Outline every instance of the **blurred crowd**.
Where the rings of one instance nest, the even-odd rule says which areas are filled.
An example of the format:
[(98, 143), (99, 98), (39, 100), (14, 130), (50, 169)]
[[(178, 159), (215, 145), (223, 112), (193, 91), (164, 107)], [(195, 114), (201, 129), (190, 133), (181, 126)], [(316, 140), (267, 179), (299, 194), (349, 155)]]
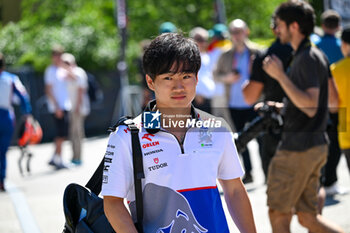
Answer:
[[(284, 117), (284, 125), (281, 130), (261, 132), (257, 139), (267, 189), (270, 220), (275, 232), (285, 232), (277, 230), (289, 224), (290, 218), (289, 205), (297, 211), (313, 213), (312, 204), (318, 202), (318, 214), (322, 212), (325, 195), (343, 194), (349, 189), (338, 186), (336, 169), (342, 154), (344, 154), (350, 171), (350, 116), (350, 78), (350, 27), (342, 26), (340, 14), (332, 10), (325, 11), (321, 16), (321, 33), (314, 34), (315, 16), (312, 7), (305, 2), (291, 2), (280, 5), (271, 18), (270, 27), (274, 40), (267, 49), (249, 40), (250, 30), (244, 19), (234, 19), (228, 25), (216, 24), (209, 30), (198, 26), (193, 28), (188, 34), (197, 44), (201, 55), (201, 67), (198, 74), (198, 82), (193, 106), (219, 117), (223, 117), (236, 132), (244, 131), (248, 124), (257, 117), (259, 108), (265, 104), (272, 106)], [(77, 63), (73, 54), (65, 53), (63, 47), (55, 46), (52, 50), (52, 62), (45, 72), (45, 89), (49, 104), (49, 110), (54, 120), (56, 129), (55, 146), (52, 158), (48, 163), (58, 170), (70, 166), (62, 161), (62, 143), (69, 137), (72, 145), (71, 164), (82, 165), (82, 152), (81, 141), (84, 136), (84, 119), (90, 113), (87, 74)], [(17, 96), (25, 115), (30, 115), (31, 109), (28, 96), (18, 77), (5, 71), (5, 57), (0, 53), (0, 190), (5, 191), (4, 182), (6, 171), (6, 154), (13, 132), (13, 113), (11, 104), (13, 96)], [(245, 174), (242, 179), (244, 183), (254, 182), (253, 169), (248, 148), (241, 153)], [(179, 30), (172, 22), (166, 22), (159, 26), (159, 33), (175, 33)], [(321, 220), (312, 218), (308, 215), (297, 216), (301, 219), (307, 219), (308, 223), (300, 222), (311, 230)], [(155, 96), (143, 81), (143, 96), (144, 106)], [(140, 43), (143, 51), (148, 47), (150, 40), (145, 40)], [(291, 199), (285, 200), (280, 197), (290, 193)], [(138, 63), (143, 78), (142, 63), (141, 57)], [(281, 182), (289, 185), (282, 191)], [(316, 197), (311, 190), (318, 191)], [(295, 154), (300, 155), (295, 160)]]

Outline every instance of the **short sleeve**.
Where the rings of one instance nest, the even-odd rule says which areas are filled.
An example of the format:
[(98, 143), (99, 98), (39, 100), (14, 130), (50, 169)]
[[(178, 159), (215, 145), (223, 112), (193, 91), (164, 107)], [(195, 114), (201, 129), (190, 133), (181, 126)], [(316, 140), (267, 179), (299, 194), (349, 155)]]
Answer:
[(262, 62), (264, 57), (261, 55), (257, 55), (253, 62), (251, 75), (250, 76), (250, 80), (253, 81), (264, 83), (265, 83), (265, 73), (263, 69), (262, 68)]
[(80, 88), (87, 89), (88, 85), (88, 78), (86, 73), (82, 68), (78, 67), (77, 72), (77, 74), (79, 78), (78, 85)]
[(306, 54), (303, 58), (302, 62), (300, 62), (300, 68), (299, 68), (301, 72), (300, 83), (302, 84), (303, 90), (310, 88), (316, 87), (320, 87), (320, 78), (324, 76), (324, 74), (319, 73), (325, 70), (318, 70), (319, 66), (319, 65), (314, 57), (310, 56), (310, 54)]
[(242, 167), (234, 141), (233, 133), (231, 132), (226, 132), (226, 139), (224, 151), (220, 160), (218, 170), (218, 177), (216, 178), (225, 180), (234, 179), (240, 177), (244, 175), (244, 171)]
[(129, 132), (123, 127), (118, 127), (118, 129), (110, 135), (105, 155), (104, 169), (103, 173), (102, 188), (101, 196), (113, 196), (122, 198), (126, 198), (128, 194), (133, 186), (133, 178), (132, 161), (131, 148), (129, 148), (129, 145), (126, 140), (130, 136), (130, 132)]
[(52, 85), (53, 81), (54, 74), (53, 73), (55, 69), (54, 70), (51, 66), (49, 67), (45, 70), (44, 77), (44, 81), (46, 85)]

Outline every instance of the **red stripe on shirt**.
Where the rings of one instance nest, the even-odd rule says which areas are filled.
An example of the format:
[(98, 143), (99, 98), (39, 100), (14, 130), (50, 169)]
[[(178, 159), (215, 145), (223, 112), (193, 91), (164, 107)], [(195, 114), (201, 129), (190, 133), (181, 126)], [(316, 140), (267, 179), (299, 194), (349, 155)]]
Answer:
[(201, 187), (188, 189), (178, 190), (176, 191), (178, 192), (182, 193), (180, 192), (194, 191), (198, 190), (211, 189), (215, 189), (218, 187), (216, 186), (209, 186), (205, 187)]

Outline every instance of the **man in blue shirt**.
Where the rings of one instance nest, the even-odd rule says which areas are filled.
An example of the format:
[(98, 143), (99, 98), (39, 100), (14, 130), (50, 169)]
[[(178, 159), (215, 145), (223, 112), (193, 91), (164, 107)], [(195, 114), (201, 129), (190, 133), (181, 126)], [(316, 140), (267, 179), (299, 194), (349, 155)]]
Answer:
[(336, 11), (332, 10), (326, 10), (321, 16), (322, 28), (324, 32), (324, 36), (322, 36), (319, 40), (315, 42), (316, 46), (322, 50), (327, 56), (330, 64), (334, 63), (343, 58), (340, 47), (341, 47), (341, 40), (334, 35), (339, 31), (340, 27), (341, 18), (340, 16)]

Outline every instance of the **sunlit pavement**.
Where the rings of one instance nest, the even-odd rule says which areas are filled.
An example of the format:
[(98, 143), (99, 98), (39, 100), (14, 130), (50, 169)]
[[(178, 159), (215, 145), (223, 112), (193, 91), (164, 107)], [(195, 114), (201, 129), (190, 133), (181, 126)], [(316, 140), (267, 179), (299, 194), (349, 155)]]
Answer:
[[(29, 150), (33, 153), (33, 157), (31, 161), (31, 174), (20, 175), (17, 161), (20, 156), (20, 151), (18, 147), (11, 147), (7, 155), (8, 160), (7, 181), (7, 193), (0, 193), (0, 232), (9, 233), (19, 233), (23, 232), (34, 233), (58, 233), (62, 232), (64, 223), (63, 206), (62, 202), (64, 189), (68, 184), (73, 182), (84, 185), (89, 179), (101, 160), (107, 144), (107, 137), (98, 137), (84, 140), (83, 161), (82, 166), (65, 169), (56, 171), (47, 164), (53, 152), (53, 144), (50, 143), (32, 146), (29, 146)], [(252, 205), (258, 232), (271, 232), (267, 211), (264, 179), (260, 163), (260, 159), (257, 153), (257, 145), (254, 140), (249, 145), (253, 162), (253, 170), (254, 182), (250, 184), (246, 185)], [(328, 219), (342, 226), (346, 232), (350, 232), (349, 209), (350, 211), (350, 194), (339, 195), (327, 199), (323, 214)], [(342, 156), (338, 169), (339, 185), (345, 188), (350, 188), (350, 176), (346, 164), (344, 156)], [(292, 232), (303, 233), (308, 231), (298, 224), (296, 217), (293, 217), (291, 228)], [(69, 161), (71, 154), (71, 150), (70, 146), (67, 142), (64, 146), (64, 160)], [(230, 219), (229, 222), (231, 232), (239, 232)], [(25, 161), (23, 161), (23, 167), (25, 171)]]

